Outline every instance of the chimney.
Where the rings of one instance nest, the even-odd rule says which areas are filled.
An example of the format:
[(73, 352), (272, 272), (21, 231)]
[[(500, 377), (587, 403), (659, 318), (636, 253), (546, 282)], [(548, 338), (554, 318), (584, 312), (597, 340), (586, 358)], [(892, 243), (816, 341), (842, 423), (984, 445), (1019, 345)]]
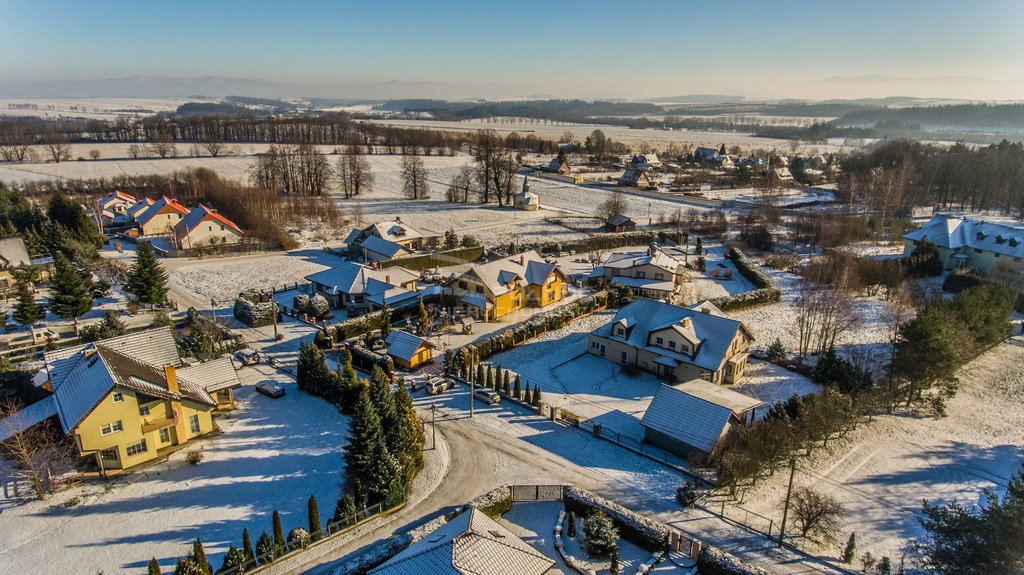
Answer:
[(691, 319), (688, 317), (683, 319), (681, 323), (682, 327), (686, 328), (690, 328), (691, 326)]
[(168, 390), (172, 393), (178, 394), (180, 391), (176, 374), (176, 367), (172, 364), (166, 364), (164, 367), (164, 371)]
[(711, 314), (711, 309), (708, 307), (702, 307), (701, 310), (702, 313), (707, 314)]
[(390, 279), (390, 275), (386, 275), (385, 278), (385, 283), (389, 284), (390, 286), (391, 282)]
[(519, 262), (521, 266), (525, 266), (525, 254), (520, 254), (519, 261)]

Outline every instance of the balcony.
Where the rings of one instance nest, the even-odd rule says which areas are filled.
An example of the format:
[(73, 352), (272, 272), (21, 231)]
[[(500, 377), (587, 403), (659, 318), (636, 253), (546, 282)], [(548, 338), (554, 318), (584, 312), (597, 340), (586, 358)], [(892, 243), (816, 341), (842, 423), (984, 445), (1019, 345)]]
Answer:
[(167, 427), (169, 427), (177, 424), (177, 418), (164, 416), (144, 421), (142, 425), (142, 432), (147, 433)]

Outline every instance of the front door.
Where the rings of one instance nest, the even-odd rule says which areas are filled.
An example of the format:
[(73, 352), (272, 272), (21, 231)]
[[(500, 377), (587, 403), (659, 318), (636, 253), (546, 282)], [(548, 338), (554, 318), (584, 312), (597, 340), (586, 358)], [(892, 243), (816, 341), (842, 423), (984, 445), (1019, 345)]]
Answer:
[(603, 344), (601, 344), (600, 349), (600, 355), (602, 358), (605, 357), (606, 353), (606, 346)]

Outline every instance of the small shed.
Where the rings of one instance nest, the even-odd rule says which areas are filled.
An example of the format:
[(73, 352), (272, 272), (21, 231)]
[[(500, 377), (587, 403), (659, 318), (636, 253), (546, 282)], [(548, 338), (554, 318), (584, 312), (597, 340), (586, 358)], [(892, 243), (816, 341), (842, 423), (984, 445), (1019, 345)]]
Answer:
[(617, 215), (606, 220), (603, 227), (604, 231), (616, 233), (621, 232), (630, 232), (635, 231), (636, 227), (635, 222), (625, 215)]
[(713, 453), (718, 443), (733, 427), (750, 425), (753, 421), (755, 409), (764, 404), (759, 400), (733, 391), (700, 379), (673, 386), (661, 385), (652, 400), (641, 422), (645, 430), (644, 441), (686, 459), (693, 455)]
[(387, 352), (393, 359), (396, 365), (408, 369), (413, 369), (432, 360), (433, 356), (433, 350), (437, 347), (428, 340), (400, 330), (392, 329), (385, 340), (388, 347)]

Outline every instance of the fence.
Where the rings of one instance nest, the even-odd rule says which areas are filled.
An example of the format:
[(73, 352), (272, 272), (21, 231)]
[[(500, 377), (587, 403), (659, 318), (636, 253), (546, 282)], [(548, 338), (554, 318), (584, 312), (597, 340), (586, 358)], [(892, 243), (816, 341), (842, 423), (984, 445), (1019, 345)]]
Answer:
[(563, 485), (511, 485), (511, 497), (513, 502), (555, 501), (561, 501), (563, 498)]

